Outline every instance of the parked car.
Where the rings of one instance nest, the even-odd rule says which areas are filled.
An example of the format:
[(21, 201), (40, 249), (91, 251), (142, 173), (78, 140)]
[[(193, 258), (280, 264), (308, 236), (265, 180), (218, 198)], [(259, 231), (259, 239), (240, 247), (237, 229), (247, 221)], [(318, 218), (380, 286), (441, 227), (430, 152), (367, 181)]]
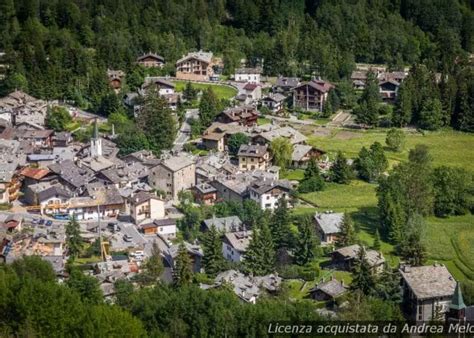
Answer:
[(45, 220), (44, 219), (40, 219), (38, 223), (39, 225), (43, 225), (45, 222)]
[(35, 225), (39, 223), (40, 220), (35, 218), (32, 219), (32, 224), (36, 224)]
[(131, 242), (133, 238), (133, 237), (127, 234), (126, 233), (123, 237), (123, 240), (126, 242)]
[(52, 216), (54, 217), (52, 218), (59, 220), (69, 220), (69, 215), (67, 214), (56, 214)]
[(49, 226), (50, 226), (54, 223), (50, 220), (46, 221), (46, 224), (44, 225)]

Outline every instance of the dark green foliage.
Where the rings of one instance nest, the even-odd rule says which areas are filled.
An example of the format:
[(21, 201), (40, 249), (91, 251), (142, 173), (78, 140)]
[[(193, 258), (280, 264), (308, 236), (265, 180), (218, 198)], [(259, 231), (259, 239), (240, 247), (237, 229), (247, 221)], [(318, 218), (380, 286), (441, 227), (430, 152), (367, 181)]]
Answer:
[(66, 108), (57, 106), (52, 107), (48, 107), (46, 116), (45, 120), (45, 124), (47, 128), (52, 129), (56, 132), (60, 132), (65, 130), (68, 123), (72, 122), (72, 118)]
[(144, 134), (148, 140), (149, 148), (156, 153), (159, 153), (163, 150), (171, 148), (177, 132), (176, 122), (172, 115), (172, 112), (168, 106), (166, 100), (158, 94), (157, 89), (149, 89), (145, 96), (143, 106), (137, 118), (137, 126)]
[(184, 243), (181, 241), (176, 259), (175, 265), (173, 273), (174, 273), (174, 282), (177, 287), (180, 287), (191, 283), (193, 275), (192, 267), (192, 263)]
[(232, 134), (229, 138), (227, 142), (228, 149), (230, 154), (234, 156), (237, 155), (239, 149), (241, 145), (250, 143), (249, 142), (249, 137), (246, 135), (242, 133), (235, 133), (237, 134)]
[(405, 224), (412, 215), (418, 214), (425, 216), (429, 215), (433, 213), (433, 188), (431, 162), (431, 158), (426, 146), (421, 145), (417, 145), (414, 149), (410, 150), (408, 163), (403, 163), (397, 166), (393, 169), (388, 177), (382, 177), (379, 181), (379, 186), (377, 190), (378, 203), (383, 233), (385, 236), (391, 239), (396, 243), (400, 243), (402, 230)]
[(137, 151), (147, 149), (151, 149), (149, 144), (148, 139), (144, 133), (140, 131), (135, 128), (131, 128), (128, 132), (122, 133), (114, 140), (117, 145), (119, 149), (119, 155), (127, 155)]
[(210, 85), (203, 93), (199, 104), (199, 108), (200, 120), (202, 128), (206, 128), (210, 126), (220, 111), (221, 107), (220, 103), (218, 99)]
[(392, 115), (392, 124), (398, 127), (403, 127), (410, 123), (412, 119), (412, 89), (410, 81), (406, 81), (402, 82), (399, 89), (397, 98), (394, 109)]
[(360, 150), (359, 155), (355, 162), (355, 166), (357, 170), (359, 177), (366, 181), (371, 182), (376, 181), (383, 173), (388, 167), (388, 161), (385, 156), (383, 148), (381, 144), (376, 142), (371, 145), (369, 151), (364, 147)]
[(183, 98), (188, 101), (190, 101), (195, 100), (197, 96), (197, 92), (193, 87), (191, 83), (192, 82), (187, 82), (185, 88), (183, 92)]
[(293, 147), (289, 139), (284, 137), (277, 137), (271, 141), (270, 148), (273, 158), (273, 163), (281, 168), (282, 172), (283, 172), (287, 169), (291, 162), (291, 158), (293, 151)]
[(270, 221), (270, 229), (273, 240), (274, 246), (276, 249), (285, 248), (289, 249), (293, 247), (293, 234), (290, 227), (291, 225), (291, 221), (286, 198), (282, 196), (277, 202), (277, 206), (273, 212)]
[(301, 193), (306, 193), (324, 190), (325, 182), (321, 175), (319, 166), (315, 158), (311, 158), (306, 169), (305, 170), (303, 179), (300, 183), (297, 190)]
[(294, 253), (295, 259), (295, 263), (301, 266), (303, 266), (309, 263), (313, 260), (314, 256), (314, 250), (316, 245), (315, 236), (313, 229), (313, 225), (311, 220), (309, 217), (305, 217), (302, 221), (299, 227), (299, 231), (295, 248)]
[(143, 285), (152, 285), (156, 284), (164, 270), (163, 260), (162, 256), (161, 251), (156, 241), (152, 244), (151, 256), (146, 259), (142, 266), (143, 271), (140, 275), (138, 279), (139, 283)]
[(77, 258), (83, 247), (83, 243), (82, 239), (80, 235), (80, 231), (79, 224), (74, 216), (66, 225), (66, 243), (69, 256), (73, 261), (76, 257)]
[(70, 269), (69, 276), (68, 280), (66, 281), (66, 285), (73, 290), (77, 292), (80, 296), (82, 302), (90, 304), (98, 304), (102, 303), (103, 299), (103, 295), (101, 290), (100, 290), (98, 281), (95, 277), (85, 275), (82, 271), (75, 267)]
[(348, 184), (353, 175), (352, 170), (348, 163), (346, 158), (343, 153), (339, 151), (333, 164), (330, 170), (330, 177), (332, 181), (341, 184)]
[(377, 280), (376, 291), (376, 295), (383, 300), (398, 303), (400, 303), (402, 297), (400, 283), (400, 275), (398, 271), (393, 269), (386, 263), (385, 263), (383, 271), (380, 274)]
[(393, 151), (399, 152), (399, 151), (403, 150), (405, 142), (405, 135), (403, 131), (402, 130), (395, 128), (391, 128), (387, 133), (386, 139), (385, 142), (388, 147)]
[(367, 77), (366, 86), (359, 100), (358, 105), (354, 111), (356, 118), (357, 122), (363, 124), (374, 127), (378, 125), (379, 106), (380, 98), (379, 89), (377, 80), (376, 75), (372, 72), (368, 72)]
[(80, 276), (81, 272), (73, 272), (71, 279), (64, 284), (56, 284), (54, 273), (50, 264), (35, 256), (18, 259), (11, 266), (0, 264), (0, 310), (2, 314), (0, 321), (3, 334), (16, 335), (38, 336), (42, 337), (51, 336), (57, 337), (64, 336), (119, 336), (126, 332), (128, 337), (142, 337), (146, 334), (140, 321), (128, 312), (116, 306), (102, 304), (102, 297), (95, 279), (84, 275)]
[(400, 321), (404, 320), (399, 304), (387, 301), (378, 297), (372, 296), (365, 296), (359, 291), (350, 295), (347, 309), (343, 310), (341, 314), (341, 319), (351, 321), (383, 321), (387, 320)]
[(204, 256), (203, 259), (203, 264), (206, 274), (210, 276), (214, 276), (218, 273), (223, 270), (224, 266), (224, 258), (222, 254), (222, 234), (217, 231), (216, 227), (213, 224), (210, 230), (204, 234), (202, 242)]
[(245, 254), (245, 258), (243, 264), (246, 271), (255, 275), (262, 276), (273, 272), (275, 267), (275, 251), (271, 232), (266, 221), (262, 221), (258, 227), (254, 227), (249, 245)]
[(420, 215), (414, 214), (408, 220), (403, 230), (401, 241), (397, 248), (398, 252), (403, 259), (409, 264), (415, 266), (419, 266), (423, 265), (426, 258), (426, 249), (424, 245), (423, 238), (423, 231), (424, 223), (423, 219)]
[(434, 212), (437, 216), (460, 215), (466, 214), (472, 207), (471, 202), (472, 204), (474, 192), (473, 179), (471, 174), (462, 169), (443, 166), (435, 169), (433, 173), (434, 205)]
[(420, 117), (419, 124), (421, 128), (429, 130), (435, 130), (440, 128), (443, 124), (443, 114), (441, 102), (437, 98), (433, 99), (427, 99), (423, 104), (422, 108), (420, 112)]
[(474, 282), (470, 280), (465, 280), (465, 281), (461, 283), (461, 287), (463, 295), (464, 301), (467, 306), (474, 305)]
[(337, 239), (336, 244), (339, 247), (345, 247), (354, 244), (356, 240), (356, 234), (354, 228), (352, 219), (350, 215), (346, 212), (344, 214), (340, 230), (340, 234), (339, 234)]
[(365, 295), (372, 294), (376, 285), (376, 280), (372, 270), (366, 258), (366, 249), (362, 246), (359, 251), (358, 255), (355, 262), (353, 271), (354, 277), (351, 286), (351, 290), (358, 290)]

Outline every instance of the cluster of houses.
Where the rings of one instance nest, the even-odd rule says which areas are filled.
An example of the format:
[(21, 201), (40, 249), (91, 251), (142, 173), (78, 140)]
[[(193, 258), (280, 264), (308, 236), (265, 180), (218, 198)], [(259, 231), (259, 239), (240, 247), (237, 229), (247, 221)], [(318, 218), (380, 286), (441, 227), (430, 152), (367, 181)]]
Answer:
[[(129, 279), (140, 272), (141, 262), (151, 255), (155, 244), (159, 247), (165, 267), (162, 279), (171, 282), (178, 250), (177, 237), (179, 219), (183, 216), (177, 207), (181, 191), (190, 191), (197, 203), (210, 206), (223, 202), (241, 202), (252, 199), (263, 210), (274, 210), (280, 199), (286, 199), (291, 207), (294, 182), (279, 178), (279, 168), (272, 163), (271, 142), (278, 138), (286, 138), (293, 147), (291, 162), (292, 168), (305, 168), (311, 159), (316, 159), (324, 172), (330, 165), (324, 151), (306, 144), (306, 137), (297, 130), (287, 125), (268, 124), (259, 126), (257, 122), (259, 115), (255, 101), (276, 113), (284, 108), (286, 100), (291, 99), (294, 107), (306, 110), (322, 110), (329, 93), (335, 86), (319, 79), (303, 82), (296, 78), (279, 77), (268, 96), (262, 97), (261, 69), (255, 68), (238, 68), (234, 76), (235, 81), (243, 83), (241, 97), (236, 98), (242, 104), (223, 110), (196, 142), (210, 152), (200, 157), (184, 152), (168, 152), (159, 157), (144, 149), (121, 157), (112, 136), (100, 135), (96, 119), (88, 121), (95, 127), (89, 143), (76, 142), (68, 132), (54, 132), (45, 126), (47, 103), (17, 91), (0, 100), (0, 204), (11, 205), (15, 212), (0, 213), (0, 260), (10, 262), (24, 255), (38, 255), (52, 264), (59, 278), (65, 277), (64, 263), (67, 257), (64, 223), (73, 217), (80, 221), (81, 237), (88, 243), (99, 241), (101, 260), (88, 272), (98, 279), (105, 298), (114, 298), (114, 282), (119, 279)], [(474, 317), (474, 308), (464, 306), (460, 287), (444, 265), (435, 264), (421, 267), (401, 266), (400, 271), (405, 311), (409, 319), (426, 322), (440, 312), (453, 320)], [(244, 301), (254, 304), (262, 294), (278, 292), (283, 279), (277, 275), (247, 276), (236, 270), (229, 270), (219, 274), (213, 283), (200, 285), (204, 290), (229, 284), (237, 296)], [(205, 232), (214, 227), (222, 234), (222, 255), (227, 261), (237, 264), (243, 261), (252, 237), (252, 230), (236, 216), (219, 218), (213, 217), (202, 222), (201, 231)], [(198, 81), (212, 81), (222, 68), (222, 62), (211, 54), (200, 51), (183, 56), (176, 64), (176, 78)], [(328, 211), (314, 214), (313, 225), (322, 245), (333, 246), (341, 232), (344, 214)], [(332, 278), (323, 280), (310, 290), (310, 297), (317, 301), (332, 302), (347, 293), (348, 289), (344, 282)], [(135, 95), (144, 95), (149, 88), (155, 87), (172, 108), (176, 108), (179, 97), (172, 82), (161, 77), (148, 77)], [(352, 271), (361, 249), (359, 243), (331, 251), (329, 263), (333, 269)], [(381, 95), (391, 101), (406, 73), (384, 71), (378, 73)], [(365, 258), (375, 275), (382, 272), (386, 263), (381, 251), (366, 249)], [(203, 253), (199, 243), (184, 242), (195, 272), (201, 272)], [(234, 157), (228, 153), (228, 139), (237, 133), (245, 134), (250, 142), (240, 146)], [(144, 67), (163, 67), (165, 60), (159, 55), (147, 53), (136, 60)], [(107, 74), (114, 89), (119, 90), (125, 73), (109, 70)], [(365, 84), (363, 70), (353, 73), (354, 86), (360, 90)]]

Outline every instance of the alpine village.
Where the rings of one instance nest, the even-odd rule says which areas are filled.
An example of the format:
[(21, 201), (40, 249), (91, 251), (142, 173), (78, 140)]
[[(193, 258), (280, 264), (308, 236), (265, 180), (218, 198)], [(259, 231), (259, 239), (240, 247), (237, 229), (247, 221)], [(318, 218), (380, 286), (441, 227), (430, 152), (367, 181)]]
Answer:
[[(294, 327), (303, 323), (412, 323), (415, 327), (396, 336), (424, 336), (432, 325), (465, 327), (453, 337), (473, 337), (474, 333), (474, 2), (465, 0), (0, 0), (0, 337), (263, 337), (303, 333)], [(355, 336), (355, 331), (339, 332), (331, 336)], [(292, 323), (292, 332), (280, 327), (280, 323)], [(357, 331), (360, 337), (369, 336), (370, 331)], [(375, 336), (392, 336), (380, 331)]]

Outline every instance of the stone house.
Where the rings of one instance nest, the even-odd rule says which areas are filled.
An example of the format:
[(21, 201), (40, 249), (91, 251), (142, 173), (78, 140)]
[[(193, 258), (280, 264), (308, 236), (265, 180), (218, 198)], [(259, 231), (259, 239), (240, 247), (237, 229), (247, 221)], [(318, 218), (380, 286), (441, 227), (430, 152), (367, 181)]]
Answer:
[(161, 56), (157, 54), (149, 52), (140, 56), (136, 59), (137, 64), (147, 68), (161, 68), (164, 66), (165, 62), (164, 58)]
[(166, 158), (159, 164), (150, 170), (150, 173), (148, 177), (149, 183), (152, 187), (164, 192), (166, 200), (178, 200), (178, 192), (192, 188), (195, 184), (196, 180), (195, 175), (195, 164), (192, 159), (184, 155), (179, 155), (177, 156), (173, 156)]
[(198, 52), (191, 52), (184, 56), (176, 62), (176, 78), (181, 80), (202, 81), (209, 81), (210, 77), (214, 76), (213, 63), (213, 52), (206, 52), (200, 51)]
[(257, 145), (244, 145), (246, 144), (240, 146), (238, 153), (239, 167), (240, 171), (255, 170), (266, 170), (270, 163), (270, 153), (267, 146)]
[(322, 111), (325, 103), (327, 99), (329, 91), (335, 86), (328, 82), (321, 80), (313, 80), (308, 82), (303, 83), (293, 89), (293, 107), (302, 109), (308, 111)]

